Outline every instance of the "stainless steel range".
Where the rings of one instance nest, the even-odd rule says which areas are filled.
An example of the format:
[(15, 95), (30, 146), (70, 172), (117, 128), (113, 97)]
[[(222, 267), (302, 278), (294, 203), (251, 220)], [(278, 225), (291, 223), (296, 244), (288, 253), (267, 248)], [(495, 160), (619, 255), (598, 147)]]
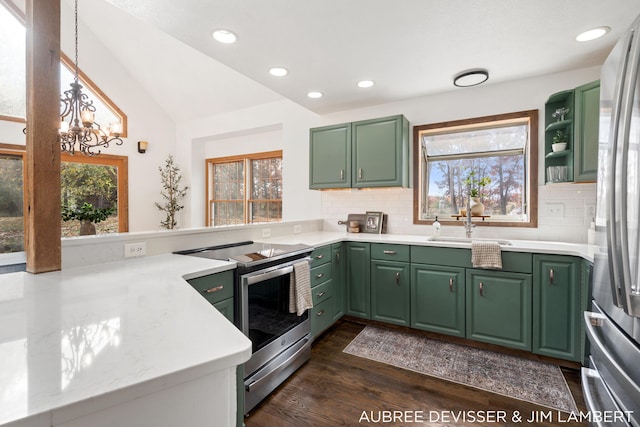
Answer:
[(236, 326), (252, 341), (253, 356), (244, 364), (244, 413), (246, 414), (305, 362), (309, 359), (311, 349), (310, 322), (307, 310), (301, 316), (289, 312), (289, 295), (293, 265), (302, 262), (309, 262), (313, 247), (302, 245), (286, 245), (245, 242), (174, 252), (180, 254), (222, 260), (231, 260), (237, 263), (234, 280), (235, 296), (234, 317)]

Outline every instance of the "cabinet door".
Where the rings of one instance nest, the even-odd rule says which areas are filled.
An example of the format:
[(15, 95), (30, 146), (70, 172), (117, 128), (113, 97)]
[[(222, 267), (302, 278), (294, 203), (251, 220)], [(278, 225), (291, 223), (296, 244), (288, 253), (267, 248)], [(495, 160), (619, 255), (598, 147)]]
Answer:
[(352, 187), (371, 187), (408, 186), (409, 165), (408, 132), (408, 122), (402, 115), (384, 118), (357, 122), (352, 123), (353, 134), (352, 139), (352, 154), (353, 158), (352, 181)]
[(597, 176), (598, 156), (599, 118), (600, 86), (599, 81), (596, 81), (576, 88), (575, 93), (575, 129), (574, 178), (575, 182), (595, 181)]
[(581, 358), (581, 304), (580, 288), (581, 264), (580, 260), (569, 256), (547, 255), (534, 255), (533, 322), (533, 352), (544, 355), (577, 361)]
[(371, 262), (371, 319), (406, 326), (410, 325), (410, 286), (409, 263), (400, 262), (375, 260)]
[(313, 189), (332, 188), (351, 188), (351, 124), (348, 123), (339, 125), (310, 129), (310, 179), (309, 188)]
[(345, 285), (344, 287), (346, 270), (345, 245), (338, 243), (331, 246), (332, 254), (332, 259), (333, 295), (334, 307), (333, 318), (334, 322), (344, 315), (345, 307)]
[(347, 259), (348, 263), (347, 274), (347, 296), (346, 313), (358, 317), (370, 319), (370, 247), (369, 243), (357, 242), (347, 242)]
[(419, 329), (437, 332), (461, 337), (465, 337), (465, 268), (443, 267), (429, 265), (411, 264), (411, 327)]
[(466, 289), (467, 293), (466, 334), (467, 338), (490, 343), (531, 351), (531, 305), (532, 279), (530, 274), (497, 272), (469, 268), (466, 272)]
[(234, 302), (233, 298), (230, 298), (213, 304), (215, 308), (223, 314), (230, 322), (234, 323)]

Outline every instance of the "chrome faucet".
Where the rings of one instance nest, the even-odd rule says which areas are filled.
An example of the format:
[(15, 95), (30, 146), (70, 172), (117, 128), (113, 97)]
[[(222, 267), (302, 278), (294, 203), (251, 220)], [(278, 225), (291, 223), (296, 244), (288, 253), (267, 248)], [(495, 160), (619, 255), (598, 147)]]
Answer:
[(467, 200), (467, 208), (466, 212), (467, 216), (465, 223), (464, 221), (464, 226), (466, 234), (466, 238), (471, 238), (472, 231), (475, 226), (476, 225), (472, 223), (471, 216), (471, 209), (470, 207), (471, 197), (469, 193)]

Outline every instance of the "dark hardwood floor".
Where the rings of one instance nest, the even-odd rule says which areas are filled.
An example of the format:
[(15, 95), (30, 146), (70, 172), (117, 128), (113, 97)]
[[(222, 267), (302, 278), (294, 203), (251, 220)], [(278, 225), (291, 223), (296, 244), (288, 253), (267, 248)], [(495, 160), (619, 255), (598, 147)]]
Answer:
[[(291, 427), (350, 426), (477, 426), (489, 425), (498, 426), (534, 425), (541, 426), (555, 426), (588, 425), (572, 422), (567, 413), (559, 417), (557, 411), (518, 400), (491, 393), (343, 353), (343, 349), (366, 325), (349, 320), (341, 320), (314, 342), (311, 359), (245, 418), (246, 427)], [(586, 411), (580, 386), (579, 370), (563, 367), (563, 372), (580, 411)], [(468, 416), (473, 415), (473, 410), (477, 416), (506, 413), (506, 422), (454, 421), (453, 416), (458, 413)], [(403, 420), (374, 422), (385, 414), (378, 411), (409, 411)], [(526, 422), (530, 417), (544, 418), (548, 413), (552, 420)], [(517, 410), (522, 418), (513, 420)], [(414, 422), (421, 417), (422, 421)]]

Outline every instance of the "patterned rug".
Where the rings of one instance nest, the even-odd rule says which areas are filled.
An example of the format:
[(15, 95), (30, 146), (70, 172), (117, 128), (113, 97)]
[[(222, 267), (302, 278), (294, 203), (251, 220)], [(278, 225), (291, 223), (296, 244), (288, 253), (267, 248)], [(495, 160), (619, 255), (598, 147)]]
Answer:
[(420, 373), (551, 408), (567, 412), (578, 411), (575, 402), (559, 367), (555, 365), (499, 353), (417, 336), (404, 332), (368, 326), (342, 351), (347, 353)]

